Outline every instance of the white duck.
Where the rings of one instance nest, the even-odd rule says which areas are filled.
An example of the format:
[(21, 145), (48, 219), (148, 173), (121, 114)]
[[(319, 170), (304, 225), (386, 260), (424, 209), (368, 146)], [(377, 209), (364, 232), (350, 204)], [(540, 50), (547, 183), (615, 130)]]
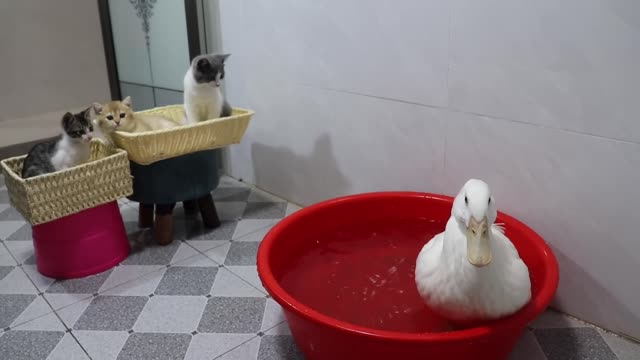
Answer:
[(464, 186), (454, 200), (451, 216), (446, 225), (445, 231), (433, 237), (422, 249), (417, 259), (415, 279), (419, 293), (428, 306), (446, 318), (456, 322), (470, 322), (496, 319), (514, 313), (528, 303), (531, 297), (531, 286), (528, 268), (521, 259), (515, 247), (499, 227), (494, 224), (497, 216), (497, 208), (488, 185), (480, 180), (471, 179)]

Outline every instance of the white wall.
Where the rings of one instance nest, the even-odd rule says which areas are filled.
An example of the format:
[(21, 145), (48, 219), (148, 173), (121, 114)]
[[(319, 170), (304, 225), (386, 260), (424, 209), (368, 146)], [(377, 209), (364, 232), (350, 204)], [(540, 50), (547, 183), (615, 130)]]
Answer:
[(297, 0), (268, 1), (250, 0), (219, 0), (223, 49), (232, 54), (228, 62), (226, 90), (233, 105), (255, 109), (256, 115), (243, 141), (230, 149), (230, 173), (303, 205), (344, 194), (380, 190), (402, 189), (454, 194), (469, 177), (479, 177), (491, 183), (501, 209), (527, 222), (553, 245), (561, 267), (561, 283), (554, 305), (566, 312), (640, 339), (640, 302), (637, 297), (640, 250), (637, 227), (640, 222), (640, 125), (638, 106), (640, 99), (640, 2), (633, 0), (453, 0), (339, 0), (327, 1)]

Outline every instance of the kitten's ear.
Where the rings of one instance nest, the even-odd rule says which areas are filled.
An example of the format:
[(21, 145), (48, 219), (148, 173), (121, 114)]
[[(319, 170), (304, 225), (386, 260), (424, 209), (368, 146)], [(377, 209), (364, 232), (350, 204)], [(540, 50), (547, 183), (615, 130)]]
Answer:
[(131, 98), (132, 97), (128, 96), (126, 98), (122, 100), (122, 104), (123, 104), (128, 107), (131, 108), (132, 102), (131, 103)]
[(92, 117), (92, 113), (91, 115), (92, 109), (93, 107), (91, 106), (84, 110), (83, 114), (86, 120), (90, 121)]
[(196, 69), (200, 69), (209, 65), (209, 61), (205, 58), (204, 57), (200, 59), (196, 62)]
[(66, 127), (67, 124), (72, 121), (74, 117), (72, 113), (68, 112), (64, 114), (62, 118), (62, 123), (63, 127)]
[(99, 114), (101, 113), (103, 109), (103, 105), (99, 103), (95, 102), (92, 104), (93, 110), (96, 113), (94, 114)]
[(222, 64), (223, 62), (224, 64), (227, 59), (231, 54), (223, 54), (221, 55), (220, 56)]

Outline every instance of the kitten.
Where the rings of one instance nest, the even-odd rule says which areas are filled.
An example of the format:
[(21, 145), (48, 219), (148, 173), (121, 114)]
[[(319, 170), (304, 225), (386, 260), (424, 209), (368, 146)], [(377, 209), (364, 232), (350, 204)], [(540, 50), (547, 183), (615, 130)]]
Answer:
[(221, 80), (224, 79), (225, 73), (224, 67), (225, 61), (231, 54), (204, 54), (194, 58), (184, 78), (184, 105), (186, 117), (186, 123), (191, 124), (215, 118), (230, 116), (232, 111), (231, 107), (225, 100), (220, 89)]
[(142, 132), (166, 129), (178, 126), (179, 125), (166, 117), (151, 115), (144, 115), (134, 113), (130, 96), (127, 96), (123, 101), (112, 101), (105, 104), (93, 103), (93, 109), (96, 114), (95, 124), (99, 130), (99, 134), (102, 139), (113, 145), (111, 135), (114, 131), (131, 132)]
[(88, 161), (91, 153), (90, 144), (93, 134), (93, 127), (91, 123), (91, 107), (77, 114), (65, 113), (61, 121), (63, 130), (62, 135), (56, 139), (36, 144), (30, 151), (24, 161), (22, 172), (22, 178), (27, 178), (62, 170), (79, 165)]

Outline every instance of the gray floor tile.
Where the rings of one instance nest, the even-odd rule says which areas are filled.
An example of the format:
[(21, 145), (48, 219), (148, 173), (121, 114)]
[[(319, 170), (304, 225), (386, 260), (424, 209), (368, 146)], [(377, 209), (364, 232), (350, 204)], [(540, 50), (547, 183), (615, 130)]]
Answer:
[(145, 333), (133, 333), (126, 342), (116, 360), (170, 360), (183, 359), (187, 351), (192, 336), (188, 334), (167, 334)]
[(94, 360), (112, 360), (116, 359), (122, 348), (129, 337), (129, 333), (125, 331), (80, 331), (74, 330), (73, 333), (78, 340), (78, 341), (91, 357)]
[(5, 190), (0, 190), (0, 204), (9, 204), (9, 197), (8, 192), (5, 188)]
[(121, 263), (124, 265), (169, 265), (180, 245), (180, 241), (175, 241), (168, 245), (163, 246), (156, 243), (151, 236), (151, 231), (147, 230), (142, 231), (137, 231), (133, 233), (129, 233), (129, 239), (132, 244), (131, 252), (128, 258)]
[(0, 294), (0, 330), (6, 328), (36, 299), (37, 295), (9, 294)]
[(32, 237), (31, 226), (23, 221), (17, 221), (4, 221), (0, 223), (0, 239), (4, 239), (8, 241), (31, 241)]
[(601, 330), (599, 332), (612, 350), (615, 353), (619, 360), (635, 360), (640, 359), (640, 343), (632, 341), (617, 335)]
[(243, 266), (256, 265), (257, 253), (260, 243), (256, 242), (232, 242), (226, 257), (224, 264), (230, 266)]
[(508, 360), (547, 360), (537, 340), (533, 334), (530, 330), (525, 330), (524, 334), (522, 335), (509, 357)]
[(54, 349), (63, 337), (65, 333), (61, 331), (11, 331), (4, 334), (0, 339), (0, 353), (3, 359), (20, 360), (45, 360)]
[(100, 288), (109, 276), (113, 270), (111, 269), (104, 272), (94, 275), (82, 278), (55, 281), (52, 285), (47, 288), (46, 293), (94, 294), (97, 293)]
[(257, 298), (241, 297), (236, 298), (228, 297), (213, 297), (209, 299), (198, 328), (198, 332), (209, 333), (256, 333), (260, 331), (265, 308), (266, 300), (264, 297)]
[(241, 219), (247, 206), (247, 202), (216, 202), (215, 204), (218, 215), (221, 221), (236, 221)]
[(280, 219), (284, 217), (286, 210), (287, 202), (249, 202), (244, 212), (243, 217), (245, 219)]
[(174, 238), (178, 240), (231, 240), (235, 231), (238, 221), (223, 221), (219, 227), (211, 229), (203, 225), (201, 221), (194, 221), (193, 223), (185, 222), (184, 227), (175, 230)]
[(595, 329), (586, 327), (582, 328), (568, 328), (538, 329), (533, 331), (542, 349), (548, 360), (618, 360), (615, 355), (601, 336)]
[(171, 267), (166, 271), (155, 292), (156, 295), (205, 295), (209, 294), (218, 271), (217, 267)]
[(35, 254), (33, 254), (23, 262), (23, 264), (28, 265), (35, 265), (37, 264), (35, 256)]
[(8, 239), (6, 240), (13, 241), (29, 241), (33, 240), (32, 235), (31, 225), (27, 223), (23, 225), (6, 238)]
[(256, 337), (236, 348), (215, 359), (218, 360), (252, 360), (257, 359), (260, 343), (260, 338), (256, 336)]
[(149, 298), (145, 296), (99, 296), (94, 298), (91, 303), (75, 324), (73, 328), (79, 330), (127, 331), (132, 329)]
[(232, 350), (238, 346), (250, 340), (255, 337), (255, 334), (210, 334), (200, 333), (193, 337), (184, 360), (214, 359)]
[(67, 333), (52, 352), (46, 360), (91, 360), (76, 341), (73, 336), (69, 333)]
[(206, 297), (194, 296), (155, 296), (150, 298), (138, 319), (133, 329), (137, 332), (162, 333), (190, 333), (196, 330), (207, 301)]
[(0, 221), (16, 221), (20, 220), (24, 221), (24, 217), (16, 210), (12, 207), (7, 208), (7, 209), (0, 213)]
[(220, 187), (212, 192), (213, 198), (215, 202), (245, 202), (248, 200), (251, 190), (247, 187), (242, 187), (233, 186), (229, 187)]
[(1, 280), (11, 272), (16, 267), (12, 266), (0, 266), (0, 280)]
[(258, 355), (258, 360), (304, 360), (304, 357), (291, 336), (273, 335), (266, 335), (262, 337)]

